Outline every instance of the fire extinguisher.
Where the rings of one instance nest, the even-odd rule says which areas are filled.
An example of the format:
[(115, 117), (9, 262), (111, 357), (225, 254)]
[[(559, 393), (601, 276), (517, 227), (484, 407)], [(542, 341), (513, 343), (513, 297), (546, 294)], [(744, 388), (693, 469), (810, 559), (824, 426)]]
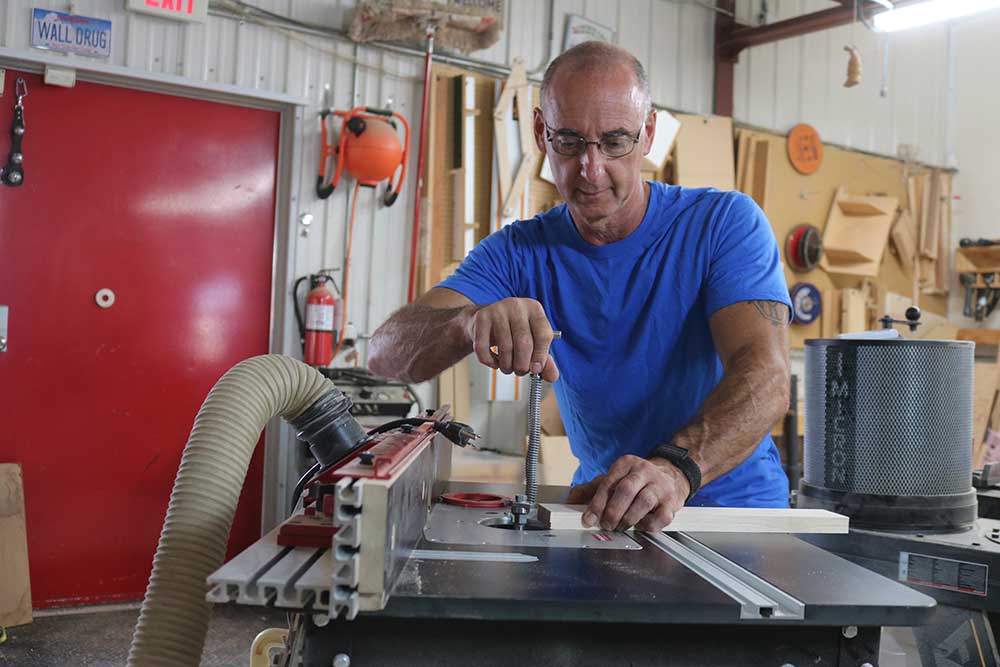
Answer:
[[(333, 355), (333, 346), (338, 336), (337, 326), (341, 319), (341, 302), (327, 284), (337, 287), (332, 277), (324, 273), (300, 277), (295, 283), (293, 289), (293, 296), (296, 318), (299, 330), (304, 360), (307, 365), (326, 367), (331, 363)], [(305, 299), (304, 316), (300, 309), (298, 297), (299, 287), (305, 280), (309, 280), (310, 289)]]

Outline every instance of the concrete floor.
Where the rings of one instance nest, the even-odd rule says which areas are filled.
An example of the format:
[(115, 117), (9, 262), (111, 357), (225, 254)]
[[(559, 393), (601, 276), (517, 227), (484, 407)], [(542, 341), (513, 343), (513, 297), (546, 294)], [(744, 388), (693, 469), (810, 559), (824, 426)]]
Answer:
[[(92, 609), (83, 613), (36, 617), (32, 623), (7, 629), (8, 640), (0, 646), (0, 667), (86, 667), (123, 666), (126, 661), (133, 628), (138, 615), (138, 608), (114, 611), (96, 611)], [(215, 605), (201, 664), (205, 666), (231, 667), (249, 664), (250, 643), (260, 630), (270, 627), (287, 627), (285, 612), (229, 604)]]

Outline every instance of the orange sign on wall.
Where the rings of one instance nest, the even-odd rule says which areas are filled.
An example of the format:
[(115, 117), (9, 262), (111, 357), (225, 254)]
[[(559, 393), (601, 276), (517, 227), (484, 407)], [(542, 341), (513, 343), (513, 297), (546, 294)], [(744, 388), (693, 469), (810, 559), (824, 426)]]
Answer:
[(787, 138), (787, 153), (792, 166), (800, 173), (808, 175), (817, 171), (822, 163), (823, 151), (822, 143), (818, 134), (814, 128), (806, 124), (798, 124), (791, 129)]

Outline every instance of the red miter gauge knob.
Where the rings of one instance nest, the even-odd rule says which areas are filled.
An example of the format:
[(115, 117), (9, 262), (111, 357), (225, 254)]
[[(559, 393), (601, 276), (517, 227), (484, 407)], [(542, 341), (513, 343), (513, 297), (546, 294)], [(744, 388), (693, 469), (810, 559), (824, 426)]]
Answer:
[(510, 503), (510, 499), (499, 495), (480, 493), (449, 493), (441, 495), (441, 500), (448, 504), (464, 507), (477, 508), (500, 508), (504, 507)]

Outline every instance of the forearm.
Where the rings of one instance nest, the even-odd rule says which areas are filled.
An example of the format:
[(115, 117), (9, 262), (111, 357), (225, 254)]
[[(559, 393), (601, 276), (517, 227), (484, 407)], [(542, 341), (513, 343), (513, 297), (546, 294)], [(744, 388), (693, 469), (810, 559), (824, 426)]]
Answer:
[(453, 308), (435, 308), (418, 304), (411, 304), (400, 309), (375, 331), (369, 343), (368, 352), (368, 364), (370, 369), (377, 374), (412, 382), (421, 382), (431, 378), (453, 365), (472, 352), (473, 346), (467, 328), (468, 319), (475, 310), (475, 306), (465, 306)]
[(773, 425), (787, 410), (789, 397), (787, 356), (770, 350), (759, 350), (749, 346), (734, 356), (721, 381), (709, 396), (694, 419), (674, 436), (674, 444), (688, 449), (693, 459), (702, 469), (702, 485), (724, 474), (746, 459)]

